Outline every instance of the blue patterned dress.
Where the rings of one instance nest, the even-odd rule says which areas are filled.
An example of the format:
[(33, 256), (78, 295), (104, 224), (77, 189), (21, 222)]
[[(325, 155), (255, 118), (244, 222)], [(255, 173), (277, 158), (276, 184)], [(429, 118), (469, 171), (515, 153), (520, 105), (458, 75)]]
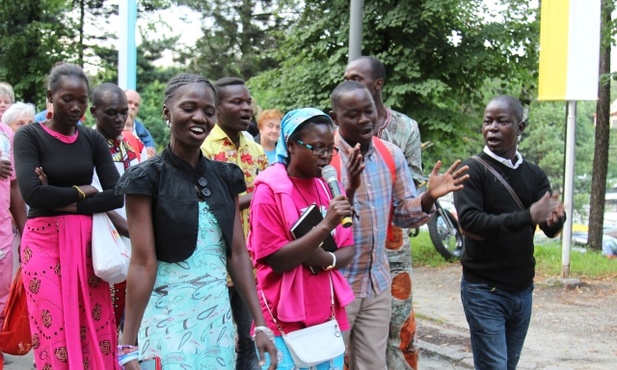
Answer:
[(181, 369), (186, 370), (194, 370), (235, 369), (235, 334), (226, 284), (227, 260), (223, 235), (216, 220), (209, 210), (206, 202), (199, 202), (199, 224), (196, 250), (188, 259), (177, 263), (158, 262), (158, 268), (153, 290), (145, 311), (138, 337), (142, 358), (160, 357), (165, 370)]

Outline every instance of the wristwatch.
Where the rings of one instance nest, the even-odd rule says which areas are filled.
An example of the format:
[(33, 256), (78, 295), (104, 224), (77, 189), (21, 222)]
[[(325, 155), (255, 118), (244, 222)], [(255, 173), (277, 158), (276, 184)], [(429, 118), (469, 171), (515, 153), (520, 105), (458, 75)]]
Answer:
[(335, 254), (331, 252), (326, 252), (328, 253), (332, 256), (333, 260), (331, 264), (329, 266), (323, 267), (324, 272), (325, 271), (328, 271), (334, 269), (336, 266), (336, 256)]

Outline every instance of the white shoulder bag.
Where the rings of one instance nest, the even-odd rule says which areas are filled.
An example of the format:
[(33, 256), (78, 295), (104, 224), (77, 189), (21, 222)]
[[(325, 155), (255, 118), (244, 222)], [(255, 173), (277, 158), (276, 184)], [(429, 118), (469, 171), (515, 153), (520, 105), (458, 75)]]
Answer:
[(261, 292), (263, 300), (289, 351), (293, 359), (295, 366), (302, 368), (307, 368), (317, 365), (335, 358), (345, 353), (345, 346), (343, 336), (335, 316), (334, 307), (334, 299), (332, 278), (330, 274), (330, 281), (331, 303), (331, 317), (324, 323), (308, 327), (288, 333), (287, 334), (283, 331), (275, 317), (274, 317), (262, 290)]
[(116, 284), (125, 281), (128, 275), (128, 271), (131, 252), (130, 240), (120, 235), (108, 216), (104, 213), (93, 214), (92, 233), (92, 256), (94, 272), (100, 278), (110, 283)]

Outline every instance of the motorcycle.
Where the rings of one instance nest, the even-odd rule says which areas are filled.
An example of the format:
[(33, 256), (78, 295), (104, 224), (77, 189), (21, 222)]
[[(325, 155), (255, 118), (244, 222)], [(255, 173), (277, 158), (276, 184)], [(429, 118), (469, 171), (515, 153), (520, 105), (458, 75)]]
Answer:
[[(464, 238), (460, 231), (457, 219), (450, 211), (442, 207), (438, 199), (435, 203), (436, 210), (427, 223), (429, 231), (430, 238), (437, 252), (448, 260), (454, 260), (458, 259), (462, 256), (464, 248)], [(420, 193), (426, 190), (427, 178), (425, 178), (424, 182), (418, 185), (418, 192)], [(410, 229), (409, 234), (411, 238), (418, 235), (419, 229)], [(433, 145), (433, 142), (426, 142), (421, 144), (423, 150)]]

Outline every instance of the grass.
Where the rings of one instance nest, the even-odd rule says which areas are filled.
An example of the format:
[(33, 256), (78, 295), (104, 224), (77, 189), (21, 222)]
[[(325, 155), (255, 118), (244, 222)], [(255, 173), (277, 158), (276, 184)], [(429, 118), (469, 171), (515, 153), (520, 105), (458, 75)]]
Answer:
[(436, 250), (433, 245), (427, 230), (420, 230), (418, 236), (410, 238), (411, 242), (413, 266), (424, 266), (439, 267), (447, 265), (450, 263), (458, 263), (458, 261), (450, 262), (446, 261)]
[[(570, 277), (575, 278), (598, 280), (617, 280), (617, 259), (609, 259), (603, 256), (598, 252), (589, 250), (585, 253), (571, 251), (570, 256)], [(536, 275), (540, 277), (546, 277), (550, 276), (561, 277), (562, 263), (561, 240), (557, 239), (541, 245), (536, 245), (535, 251), (536, 265)], [(447, 261), (437, 252), (433, 246), (429, 236), (428, 231), (421, 230), (418, 236), (411, 239), (413, 262), (413, 266), (423, 266), (440, 267), (452, 264), (458, 264), (458, 261)]]

